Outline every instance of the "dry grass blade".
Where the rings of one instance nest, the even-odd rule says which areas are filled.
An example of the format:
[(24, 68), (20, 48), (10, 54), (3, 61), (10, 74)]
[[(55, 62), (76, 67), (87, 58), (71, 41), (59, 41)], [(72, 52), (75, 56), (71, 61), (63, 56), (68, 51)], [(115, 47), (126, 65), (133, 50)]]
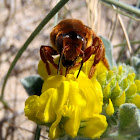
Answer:
[(117, 16), (118, 18), (118, 13), (115, 12), (113, 15), (112, 20), (111, 27), (109, 28), (111, 28), (109, 33), (108, 38), (111, 42), (112, 41), (114, 34), (117, 23), (117, 18), (118, 20)]
[[(125, 27), (122, 19), (120, 15), (118, 13), (118, 18), (120, 23), (125, 36), (128, 47), (130, 54), (132, 53), (132, 49), (128, 35)], [(116, 7), (114, 6), (113, 7), (116, 11)]]
[(96, 33), (97, 33), (99, 28), (100, 14), (100, 8), (98, 0), (93, 0), (95, 1), (91, 0), (86, 0), (87, 8), (88, 14), (87, 12), (88, 16), (88, 26), (92, 28), (92, 30), (93, 28)]

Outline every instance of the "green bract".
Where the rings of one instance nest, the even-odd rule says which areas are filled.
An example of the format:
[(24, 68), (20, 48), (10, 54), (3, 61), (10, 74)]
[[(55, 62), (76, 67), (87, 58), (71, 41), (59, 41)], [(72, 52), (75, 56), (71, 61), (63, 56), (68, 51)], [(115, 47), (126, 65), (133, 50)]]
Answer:
[(97, 75), (97, 79), (101, 85), (103, 91), (104, 99), (104, 103), (108, 103), (110, 98), (113, 103), (114, 107), (116, 106), (120, 106), (121, 104), (128, 103), (134, 103), (139, 109), (140, 107), (140, 87), (140, 82), (139, 80), (135, 80), (135, 76), (134, 69), (131, 67), (124, 64), (122, 66), (121, 64), (118, 68), (116, 67), (109, 71), (104, 71), (106, 72), (99, 74), (101, 75)]

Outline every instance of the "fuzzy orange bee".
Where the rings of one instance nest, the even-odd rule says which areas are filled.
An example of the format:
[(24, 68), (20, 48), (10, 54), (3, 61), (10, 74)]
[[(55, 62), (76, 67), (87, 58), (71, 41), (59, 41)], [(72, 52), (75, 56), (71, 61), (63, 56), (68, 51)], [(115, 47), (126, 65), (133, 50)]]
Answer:
[[(85, 62), (89, 59), (91, 55), (95, 54), (93, 65), (92, 65), (88, 76), (90, 79), (95, 71), (96, 67), (96, 64), (100, 63), (98, 61), (102, 61), (106, 68), (109, 70), (109, 65), (107, 60), (105, 57), (105, 48), (101, 39), (97, 36), (96, 35), (92, 29), (85, 25), (79, 20), (75, 19), (65, 19), (56, 25), (50, 35), (52, 46), (41, 46), (40, 51), (41, 58), (42, 60), (46, 65), (47, 71), (50, 76), (51, 73), (49, 65), (48, 61), (49, 62), (57, 69), (57, 73), (61, 73), (62, 75), (62, 71), (60, 68), (60, 64), (62, 61), (62, 65), (67, 68), (66, 69), (66, 75), (71, 68), (74, 67), (81, 65), (77, 76), (77, 78), (79, 74), (83, 64)], [(54, 63), (52, 55), (57, 55), (60, 54), (60, 56), (58, 64)], [(81, 57), (83, 61), (79, 62), (76, 61), (76, 60), (80, 57)]]

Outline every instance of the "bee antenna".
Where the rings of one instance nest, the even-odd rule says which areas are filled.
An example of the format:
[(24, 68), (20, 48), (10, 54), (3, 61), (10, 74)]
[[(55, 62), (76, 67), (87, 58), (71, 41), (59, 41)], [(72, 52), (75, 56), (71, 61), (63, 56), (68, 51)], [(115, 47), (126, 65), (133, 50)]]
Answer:
[(81, 65), (76, 78), (78, 78), (79, 75), (83, 65), (83, 59), (81, 62)]
[(65, 48), (64, 48), (61, 53), (59, 58), (57, 71), (57, 76), (59, 73), (60, 69), (60, 65), (62, 58), (62, 56), (64, 52)]

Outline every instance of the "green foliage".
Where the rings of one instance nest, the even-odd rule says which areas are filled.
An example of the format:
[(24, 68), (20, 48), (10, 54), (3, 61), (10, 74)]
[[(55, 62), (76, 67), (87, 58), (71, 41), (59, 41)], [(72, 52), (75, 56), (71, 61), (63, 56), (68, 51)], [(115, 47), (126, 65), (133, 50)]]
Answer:
[(101, 38), (105, 47), (105, 51), (106, 57), (109, 63), (110, 67), (111, 68), (112, 68), (114, 64), (113, 63), (114, 59), (113, 61), (113, 54), (112, 56), (113, 50), (113, 48), (110, 41), (105, 38), (101, 36)]
[(134, 104), (130, 104), (130, 103), (128, 104), (124, 104), (120, 106), (119, 113), (119, 134), (124, 135), (140, 135), (140, 114), (138, 109)]
[(23, 79), (21, 79), (21, 82), (26, 91), (29, 95), (29, 96), (34, 95), (39, 95), (37, 96), (41, 95), (41, 91), (43, 83), (43, 81), (40, 76), (36, 75), (32, 75), (32, 76), (27, 77)]

